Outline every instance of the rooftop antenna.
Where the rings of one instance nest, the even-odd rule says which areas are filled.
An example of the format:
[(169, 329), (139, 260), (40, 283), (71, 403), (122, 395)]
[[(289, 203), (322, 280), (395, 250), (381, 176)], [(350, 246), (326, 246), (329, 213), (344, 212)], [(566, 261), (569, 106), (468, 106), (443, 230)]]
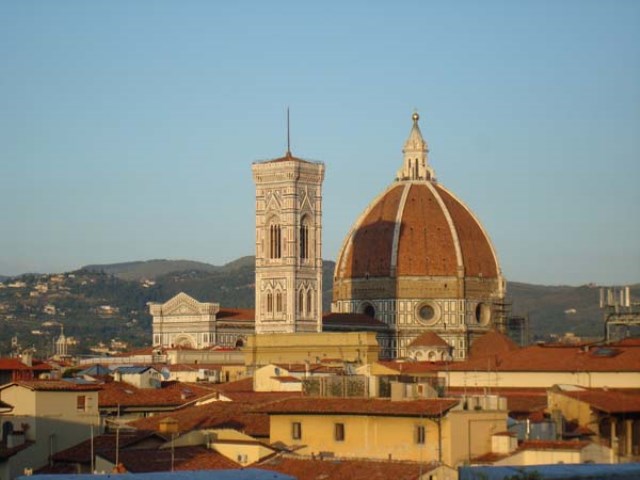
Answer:
[(287, 156), (291, 156), (290, 145), (290, 118), (289, 107), (287, 107)]

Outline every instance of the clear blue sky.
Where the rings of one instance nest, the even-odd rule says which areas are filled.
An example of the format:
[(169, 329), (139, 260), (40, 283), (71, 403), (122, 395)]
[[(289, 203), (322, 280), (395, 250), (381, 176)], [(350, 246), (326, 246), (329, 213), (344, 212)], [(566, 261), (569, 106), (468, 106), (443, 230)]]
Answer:
[(2, 0), (0, 8), (0, 274), (66, 271), (88, 264), (162, 258), (199, 260), (219, 265), (254, 252), (254, 191), (250, 163), (283, 155), (286, 148), (286, 107), (291, 106), (293, 154), (326, 163), (324, 191), (324, 259), (334, 259), (350, 226), (367, 204), (393, 180), (415, 108), (421, 113), (421, 129), (431, 148), (430, 159), (440, 181), (468, 204), (489, 231), (508, 280), (553, 284), (640, 282), (640, 1), (353, 1), (283, 2)]

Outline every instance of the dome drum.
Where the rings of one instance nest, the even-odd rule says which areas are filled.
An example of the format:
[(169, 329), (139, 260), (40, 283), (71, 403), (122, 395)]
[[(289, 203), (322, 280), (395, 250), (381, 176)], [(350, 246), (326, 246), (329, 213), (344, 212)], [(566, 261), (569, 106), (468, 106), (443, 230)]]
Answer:
[(397, 278), (383, 277), (371, 277), (367, 278), (334, 278), (333, 301), (336, 305), (342, 301), (359, 298), (368, 299), (383, 299), (387, 298), (402, 299), (425, 298), (460, 299), (465, 298), (491, 302), (502, 297), (495, 292), (502, 291), (504, 287), (501, 281), (495, 278), (465, 278), (461, 279), (454, 277), (401, 277)]

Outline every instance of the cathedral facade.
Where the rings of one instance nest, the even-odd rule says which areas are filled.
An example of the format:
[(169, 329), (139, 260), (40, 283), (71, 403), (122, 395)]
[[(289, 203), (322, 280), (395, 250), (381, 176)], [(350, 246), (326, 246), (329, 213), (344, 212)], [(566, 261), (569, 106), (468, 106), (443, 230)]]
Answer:
[(242, 347), (248, 337), (254, 333), (253, 310), (221, 308), (218, 303), (200, 302), (182, 291), (164, 303), (149, 302), (148, 307), (153, 318), (152, 323), (153, 339), (152, 343), (153, 347), (199, 349), (205, 349), (213, 347)]
[[(420, 360), (464, 360), (472, 341), (492, 329), (495, 322), (493, 304), (503, 299), (505, 285), (495, 251), (487, 233), (468, 207), (451, 192), (438, 183), (428, 160), (428, 148), (418, 125), (419, 116), (415, 112), (411, 130), (403, 149), (403, 161), (394, 182), (366, 208), (356, 221), (346, 238), (337, 259), (334, 277), (332, 311), (344, 313), (362, 313), (384, 322), (392, 332), (385, 344), (381, 345), (381, 357), (404, 357), (409, 355), (411, 347), (429, 341), (434, 344), (428, 358), (416, 358)], [(437, 348), (442, 342), (450, 348)]]

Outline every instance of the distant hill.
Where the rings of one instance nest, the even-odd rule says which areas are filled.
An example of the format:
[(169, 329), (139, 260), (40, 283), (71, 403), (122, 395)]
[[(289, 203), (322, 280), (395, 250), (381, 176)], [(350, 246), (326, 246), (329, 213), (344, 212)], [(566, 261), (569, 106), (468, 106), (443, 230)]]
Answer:
[[(64, 284), (56, 283), (53, 278), (61, 275), (22, 275), (18, 277), (27, 285), (23, 288), (0, 288), (0, 321), (0, 339), (0, 353), (7, 353), (12, 335), (18, 335), (23, 345), (36, 345), (40, 350), (52, 347), (51, 335), (57, 332), (57, 327), (43, 327), (53, 320), (64, 323), (65, 333), (82, 339), (84, 348), (100, 342), (107, 343), (113, 338), (125, 339), (132, 346), (148, 345), (151, 335), (151, 320), (146, 302), (165, 302), (179, 292), (184, 292), (199, 300), (219, 303), (222, 307), (237, 308), (254, 308), (255, 296), (255, 258), (247, 255), (221, 266), (186, 260), (153, 260), (101, 265), (89, 265), (78, 271), (64, 274)], [(592, 285), (578, 286), (549, 286), (510, 282), (507, 287), (507, 300), (511, 305), (511, 313), (528, 317), (530, 338), (544, 340), (551, 336), (572, 332), (578, 336), (599, 337), (603, 336), (603, 313), (598, 307), (599, 287)], [(334, 261), (323, 261), (323, 310), (329, 313), (331, 304)], [(37, 283), (49, 282), (49, 291), (34, 296), (30, 295)], [(640, 302), (640, 283), (631, 287), (632, 302)], [(44, 307), (50, 303), (58, 309), (55, 315), (44, 314)], [(115, 313), (107, 317), (99, 308), (104, 305), (112, 306)]]
[[(225, 307), (242, 308), (254, 308), (255, 302), (255, 256), (246, 256), (231, 262), (212, 271), (193, 270), (181, 271), (175, 271), (156, 277), (156, 286), (165, 300), (182, 291), (201, 301), (216, 302)], [(323, 261), (323, 307), (324, 311), (329, 311), (332, 292), (332, 280), (335, 263), (331, 261)]]
[[(569, 286), (545, 286), (514, 282), (509, 282), (507, 286), (507, 300), (512, 302), (512, 313), (527, 316), (529, 320), (530, 332), (533, 339), (544, 339), (550, 334), (562, 334), (569, 331), (574, 332), (577, 336), (599, 337), (603, 335), (603, 312), (599, 307), (599, 287), (592, 285), (586, 285), (577, 287)], [(636, 299), (640, 294), (640, 289), (636, 287), (632, 291)]]
[(10, 278), (12, 277), (8, 276), (0, 275), (0, 282), (4, 282), (4, 281), (9, 279)]
[[(186, 260), (175, 260), (153, 259), (155, 260), (126, 262), (125, 263), (88, 265), (80, 269), (92, 272), (101, 272), (112, 275), (124, 280), (141, 280), (145, 279), (154, 280), (158, 277), (173, 272), (193, 271), (206, 272), (214, 272), (223, 267), (220, 267), (201, 262)], [(240, 259), (230, 263), (242, 261)]]
[[(255, 295), (254, 287), (255, 257), (245, 256), (221, 266), (185, 260), (154, 260), (106, 265), (92, 265), (84, 268), (109, 274), (124, 280), (152, 279), (157, 281), (160, 297), (167, 299), (183, 290), (201, 301), (212, 301), (228, 307), (253, 308)], [(511, 305), (511, 313), (528, 317), (531, 339), (544, 339), (553, 334), (560, 335), (570, 330), (580, 336), (597, 337), (603, 334), (603, 313), (599, 306), (599, 287), (595, 285), (572, 286), (538, 285), (510, 281), (507, 286), (507, 300)], [(323, 264), (323, 307), (325, 312), (330, 311), (335, 262), (325, 260)], [(630, 287), (633, 301), (640, 301), (640, 284)]]
[[(244, 308), (254, 308), (255, 293), (254, 289), (255, 257), (246, 255), (223, 266), (216, 266), (205, 263), (183, 260), (154, 260), (107, 265), (96, 265), (85, 267), (91, 271), (98, 271), (113, 275), (123, 280), (154, 279), (157, 283), (159, 296), (165, 300), (183, 290), (201, 301), (213, 301), (227, 307)], [(537, 285), (518, 282), (507, 282), (507, 300), (511, 305), (511, 313), (528, 317), (531, 339), (543, 339), (552, 334), (562, 334), (570, 330), (580, 336), (601, 336), (603, 332), (603, 313), (599, 306), (599, 287), (594, 285), (566, 286)], [(324, 260), (323, 265), (323, 310), (329, 312), (331, 303), (333, 274), (335, 262)], [(633, 301), (640, 301), (640, 283), (631, 287)]]

